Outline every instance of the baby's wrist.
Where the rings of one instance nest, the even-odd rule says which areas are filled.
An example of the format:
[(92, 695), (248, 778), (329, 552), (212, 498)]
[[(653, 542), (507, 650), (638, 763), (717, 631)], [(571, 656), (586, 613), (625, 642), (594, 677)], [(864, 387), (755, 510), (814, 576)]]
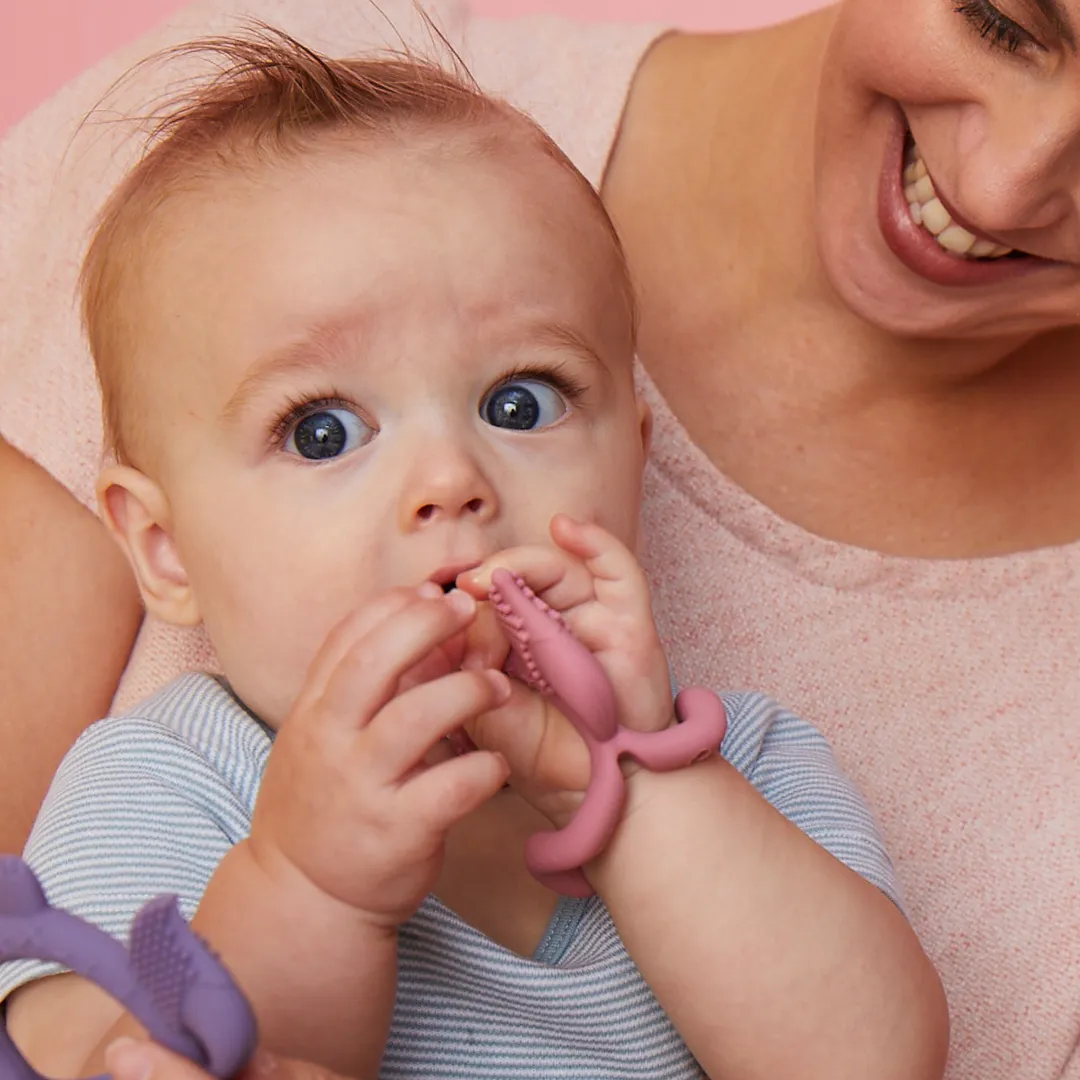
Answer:
[[(621, 772), (628, 785), (631, 778), (642, 772), (651, 771), (634, 756), (624, 753), (620, 758), (619, 763)], [(679, 722), (672, 707), (666, 721), (653, 728), (649, 728), (650, 731), (663, 731), (675, 726)]]
[(350, 939), (355, 941), (358, 935), (370, 941), (391, 939), (395, 940), (399, 923), (380, 913), (372, 912), (348, 903), (325, 889), (276, 845), (262, 842), (249, 837), (239, 845), (246, 849), (246, 856), (262, 879), (263, 886), (288, 904), (299, 920), (315, 919), (349, 928)]
[[(548, 818), (556, 829), (560, 829), (568, 825), (578, 811), (585, 796), (585, 791), (565, 791), (544, 801), (545, 805), (538, 807)], [(618, 762), (626, 784), (626, 800), (623, 807), (622, 816), (624, 816), (636, 797), (637, 789), (643, 786), (636, 778), (643, 774), (649, 774), (650, 770), (635, 758), (625, 753)], [(674, 725), (678, 722), (672, 710), (669, 721), (655, 730), (663, 730)]]

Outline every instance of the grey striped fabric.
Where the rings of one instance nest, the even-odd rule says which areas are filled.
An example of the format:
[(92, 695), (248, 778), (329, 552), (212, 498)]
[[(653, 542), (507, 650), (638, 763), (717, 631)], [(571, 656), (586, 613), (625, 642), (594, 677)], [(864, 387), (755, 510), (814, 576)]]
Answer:
[[(559, 1078), (680, 1080), (701, 1075), (696, 1063), (642, 979), (600, 900), (562, 900), (536, 954), (526, 959), (497, 946), (430, 896), (401, 933), (399, 989), (395, 1016), (381, 1075), (386, 1078)], [(227, 850), (247, 834), (258, 787), (272, 744), (272, 733), (245, 710), (219, 680), (193, 673), (178, 680), (124, 717), (106, 719), (89, 728), (63, 761), (27, 845), (26, 857), (40, 877), (51, 902), (85, 917), (123, 941), (134, 912), (151, 896), (174, 892), (190, 919), (210, 877)], [(816, 730), (758, 693), (724, 694), (730, 724), (721, 752), (784, 816), (898, 903), (892, 868), (871, 816), (854, 786), (841, 774), (824, 739)], [(21, 985), (60, 969), (34, 960), (0, 965), (0, 1000)]]

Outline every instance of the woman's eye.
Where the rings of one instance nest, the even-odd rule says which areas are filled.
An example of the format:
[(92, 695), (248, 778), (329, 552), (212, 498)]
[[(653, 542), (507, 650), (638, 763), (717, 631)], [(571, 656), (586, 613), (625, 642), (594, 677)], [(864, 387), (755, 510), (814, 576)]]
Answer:
[(352, 411), (342, 408), (315, 410), (296, 422), (284, 445), (286, 451), (314, 461), (332, 459), (366, 444), (374, 435), (374, 431)]
[(567, 412), (567, 405), (562, 395), (554, 388), (546, 383), (534, 380), (518, 380), (500, 385), (489, 393), (481, 404), (480, 411), (484, 420), (493, 427), (511, 430), (526, 431), (548, 426), (561, 418)]
[(954, 10), (965, 17), (972, 25), (980, 37), (993, 47), (1013, 54), (1026, 45), (1041, 47), (1030, 33), (1017, 23), (999, 10), (987, 0), (957, 0), (954, 4)]

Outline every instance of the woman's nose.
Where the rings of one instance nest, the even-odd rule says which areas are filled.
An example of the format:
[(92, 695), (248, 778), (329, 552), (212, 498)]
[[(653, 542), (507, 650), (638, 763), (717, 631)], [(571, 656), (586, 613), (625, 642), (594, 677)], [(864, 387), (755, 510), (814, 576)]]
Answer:
[[(1078, 241), (1077, 229), (1080, 192), (1080, 109), (1072, 104), (1032, 115), (1027, 98), (1025, 111), (1018, 104), (991, 118), (980, 142), (966, 156), (961, 138), (960, 154), (963, 164), (957, 197), (964, 215), (985, 231), (1013, 240), (1015, 246), (1023, 248), (1028, 239), (1039, 253), (1062, 257), (1064, 247), (1074, 248)], [(1055, 250), (1045, 251), (1047, 243)]]

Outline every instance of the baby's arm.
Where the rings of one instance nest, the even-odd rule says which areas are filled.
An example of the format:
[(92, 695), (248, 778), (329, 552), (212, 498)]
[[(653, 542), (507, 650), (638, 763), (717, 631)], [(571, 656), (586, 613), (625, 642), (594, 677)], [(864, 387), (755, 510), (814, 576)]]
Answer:
[[(323, 1064), (349, 1076), (376, 1075), (395, 998), (397, 929), (420, 904), (438, 876), (446, 830), (502, 786), (507, 767), (496, 755), (481, 753), (424, 766), (429, 750), (471, 715), (498, 705), (509, 690), (501, 673), (457, 672), (409, 685), (409, 673), (444, 640), (460, 632), (473, 615), (468, 597), (448, 601), (436, 585), (427, 590), (399, 590), (367, 606), (328, 639), (269, 756), (247, 838), (241, 838), (216, 862), (192, 924), (221, 956), (253, 1004), (266, 1048)], [(79, 1013), (94, 1017), (79, 1026), (85, 1056), (76, 1058), (82, 1076), (102, 1071), (104, 1047), (115, 1037), (134, 1031), (132, 1019), (102, 1012), (100, 1002), (80, 989)], [(58, 1021), (59, 992), (42, 989), (16, 1003), (14, 1036), (46, 1030), (45, 1012)], [(161, 838), (168, 812), (157, 818), (158, 843), (142, 844), (168, 868), (201, 857), (201, 850), (181, 850)], [(56, 1048), (23, 1046), (38, 1070), (57, 1075)], [(117, 835), (113, 843), (119, 860), (132, 860), (131, 848)], [(98, 880), (94, 894), (108, 896), (109, 882)], [(70, 1044), (59, 1052), (70, 1062)]]
[(637, 772), (630, 778), (627, 810), (612, 843), (589, 871), (639, 969), (708, 1075), (716, 1077), (874, 1078), (878, 1080), (930, 1080), (943, 1074), (948, 1041), (947, 1009), (940, 982), (907, 921), (883, 889), (892, 890), (889, 866), (865, 805), (838, 770), (822, 736), (765, 698), (744, 695), (732, 716), (724, 753), (733, 758), (748, 729), (765, 728), (759, 755), (747, 772), (777, 804), (777, 809), (728, 761), (720, 757), (671, 775)]
[[(623, 820), (607, 850), (585, 872), (604, 900), (631, 955), (691, 1050), (713, 1077), (864, 1078), (918, 1080), (942, 1075), (947, 1044), (947, 1011), (938, 977), (892, 898), (891, 868), (869, 813), (854, 787), (842, 776), (821, 734), (766, 699), (747, 695), (732, 698), (724, 755), (667, 775), (631, 769)], [(497, 565), (519, 572), (556, 609), (604, 666), (619, 698), (622, 722), (637, 729), (654, 730), (672, 722), (670, 689), (642, 572), (630, 552), (603, 530), (556, 518), (551, 527), (557, 548), (522, 548), (498, 554), (460, 582), (482, 596)], [(510, 704), (469, 727), (476, 743), (505, 752), (516, 788), (559, 827), (574, 812), (589, 772), (585, 747), (555, 710), (535, 708), (519, 690)]]

